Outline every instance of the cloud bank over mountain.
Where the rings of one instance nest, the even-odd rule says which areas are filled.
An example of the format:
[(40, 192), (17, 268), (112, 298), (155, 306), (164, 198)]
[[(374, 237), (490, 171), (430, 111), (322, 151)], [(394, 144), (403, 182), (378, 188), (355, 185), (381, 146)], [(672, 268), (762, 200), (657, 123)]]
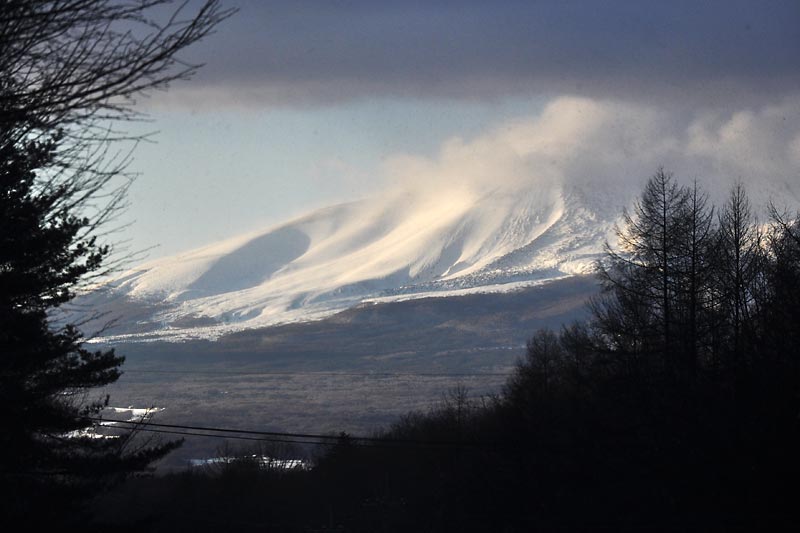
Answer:
[(626, 205), (656, 168), (662, 166), (673, 172), (686, 184), (695, 178), (721, 202), (734, 182), (741, 181), (748, 186), (755, 204), (762, 208), (771, 199), (780, 202), (784, 191), (796, 198), (800, 192), (800, 99), (730, 112), (674, 113), (657, 107), (614, 100), (563, 97), (552, 100), (539, 116), (504, 124), (481, 136), (467, 140), (456, 138), (448, 140), (435, 158), (401, 155), (390, 158), (386, 165), (386, 173), (395, 188), (417, 190), (419, 195), (432, 196), (448, 191), (468, 190), (478, 194), (502, 187), (512, 191), (525, 188), (549, 189), (560, 187), (596, 192), (605, 191), (613, 198), (606, 207), (597, 201), (595, 207), (617, 211)]
[[(396, 152), (431, 155), (441, 141), (460, 134), (471, 151), (481, 142), (503, 144), (499, 133), (479, 134), (493, 125), (507, 129), (509, 117), (536, 115), (520, 121), (529, 125), (546, 121), (538, 113), (551, 102), (572, 99), (600, 104), (602, 108), (550, 109), (549, 125), (579, 135), (594, 135), (593, 145), (566, 138), (560, 151), (544, 131), (535, 152), (504, 172), (527, 177), (586, 180), (612, 175), (611, 189), (662, 164), (683, 176), (712, 180), (717, 173), (752, 180), (780, 174), (787, 166), (784, 136), (769, 113), (795, 115), (800, 96), (800, 4), (795, 0), (622, 1), (556, 0), (485, 2), (470, 1), (289, 1), (225, 0), (241, 11), (219, 28), (219, 33), (191, 49), (183, 60), (205, 64), (196, 77), (138, 103), (158, 121), (160, 146), (140, 145), (142, 178), (134, 185), (129, 240), (139, 249), (161, 246), (152, 253), (166, 255), (204, 243), (205, 233), (215, 240), (235, 236), (239, 230), (276, 222), (321, 206), (365, 197), (404, 172), (380, 167), (385, 159), (397, 160)], [(595, 162), (568, 151), (570, 143), (599, 157)], [(755, 138), (759, 128), (765, 128), (767, 138)], [(774, 158), (763, 156), (765, 150), (778, 150)], [(179, 192), (196, 183), (190, 196)], [(502, 155), (485, 153), (496, 164)], [(524, 170), (533, 163), (537, 172)]]

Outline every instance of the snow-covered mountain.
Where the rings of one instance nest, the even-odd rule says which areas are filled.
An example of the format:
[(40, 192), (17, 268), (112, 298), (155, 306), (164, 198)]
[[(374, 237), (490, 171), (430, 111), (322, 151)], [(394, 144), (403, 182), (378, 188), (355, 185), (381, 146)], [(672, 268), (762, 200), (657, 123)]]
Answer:
[(213, 338), (227, 332), (282, 323), (317, 319), (360, 304), (422, 297), (508, 290), (589, 271), (613, 233), (614, 224), (658, 166), (668, 163), (682, 184), (696, 177), (715, 205), (722, 205), (733, 182), (744, 180), (756, 215), (771, 201), (793, 209), (800, 204), (800, 128), (789, 117), (800, 116), (800, 106), (794, 101), (754, 110), (675, 117), (661, 110), (630, 104), (561, 97), (549, 103), (536, 119), (512, 122), (467, 142), (457, 138), (447, 141), (435, 157), (398, 156), (386, 163), (386, 189), (372, 198), (318, 210), (293, 221), (137, 267), (87, 297), (89, 306), (119, 317), (118, 327), (110, 332), (125, 338)]
[(213, 337), (226, 332), (272, 324), (320, 318), (364, 302), (396, 300), (434, 295), (443, 296), (475, 291), (504, 291), (591, 270), (613, 225), (613, 217), (593, 209), (578, 191), (553, 186), (534, 188), (495, 187), (480, 192), (467, 188), (433, 196), (402, 192), (390, 193), (376, 200), (365, 200), (322, 209), (277, 227), (241, 236), (179, 255), (154, 261), (127, 272), (92, 297), (94, 303), (121, 315), (127, 324), (114, 332), (139, 337)]

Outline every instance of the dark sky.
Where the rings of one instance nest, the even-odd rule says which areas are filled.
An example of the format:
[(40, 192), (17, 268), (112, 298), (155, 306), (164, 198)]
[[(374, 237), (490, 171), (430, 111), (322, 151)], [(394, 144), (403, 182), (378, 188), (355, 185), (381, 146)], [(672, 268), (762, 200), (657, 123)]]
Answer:
[(241, 9), (220, 31), (225, 37), (211, 39), (191, 51), (208, 64), (194, 86), (229, 90), (231, 97), (270, 104), (326, 104), (367, 97), (456, 98), (497, 98), (530, 93), (704, 100), (776, 97), (798, 91), (800, 83), (800, 0), (654, 1), (583, 1), (469, 2), (288, 1), (228, 0), (227, 4)]

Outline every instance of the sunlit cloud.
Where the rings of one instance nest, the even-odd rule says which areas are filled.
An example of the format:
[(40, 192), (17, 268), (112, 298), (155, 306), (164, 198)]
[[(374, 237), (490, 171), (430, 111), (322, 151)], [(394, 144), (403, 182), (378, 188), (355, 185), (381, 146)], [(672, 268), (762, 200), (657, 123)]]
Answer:
[(559, 97), (550, 102), (540, 116), (511, 121), (473, 139), (452, 138), (444, 143), (435, 158), (406, 155), (391, 156), (385, 167), (391, 191), (405, 190), (432, 196), (467, 190), (480, 194), (500, 188), (511, 191), (529, 188), (559, 188), (570, 191), (589, 191), (609, 197), (611, 203), (591, 202), (603, 208), (616, 209), (632, 198), (647, 178), (660, 166), (670, 170), (685, 184), (695, 179), (715, 196), (722, 197), (733, 183), (741, 181), (748, 185), (755, 204), (763, 205), (788, 192), (790, 199), (800, 200), (800, 168), (797, 163), (800, 143), (800, 98), (778, 104), (724, 113), (673, 114), (655, 107), (634, 103), (573, 97)]

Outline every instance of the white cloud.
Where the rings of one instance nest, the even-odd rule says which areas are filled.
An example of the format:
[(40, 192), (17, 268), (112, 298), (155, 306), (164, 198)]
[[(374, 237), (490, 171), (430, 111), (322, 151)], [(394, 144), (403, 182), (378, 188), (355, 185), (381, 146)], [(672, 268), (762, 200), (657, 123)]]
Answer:
[(754, 205), (761, 206), (781, 194), (800, 201), (800, 180), (798, 174), (800, 159), (800, 99), (787, 100), (783, 103), (725, 113), (671, 113), (659, 108), (634, 103), (573, 97), (561, 97), (550, 101), (540, 116), (512, 121), (470, 140), (455, 137), (445, 142), (434, 158), (400, 154), (390, 158), (385, 169), (395, 192), (400, 189), (422, 195), (436, 196), (461, 191), (469, 191), (478, 195), (498, 187), (506, 188), (510, 194), (520, 187), (563, 187), (605, 197), (607, 209), (617, 209), (638, 195), (645, 180), (661, 165), (674, 173), (684, 184), (695, 178), (719, 201), (725, 196), (731, 184), (740, 179), (747, 185)]

